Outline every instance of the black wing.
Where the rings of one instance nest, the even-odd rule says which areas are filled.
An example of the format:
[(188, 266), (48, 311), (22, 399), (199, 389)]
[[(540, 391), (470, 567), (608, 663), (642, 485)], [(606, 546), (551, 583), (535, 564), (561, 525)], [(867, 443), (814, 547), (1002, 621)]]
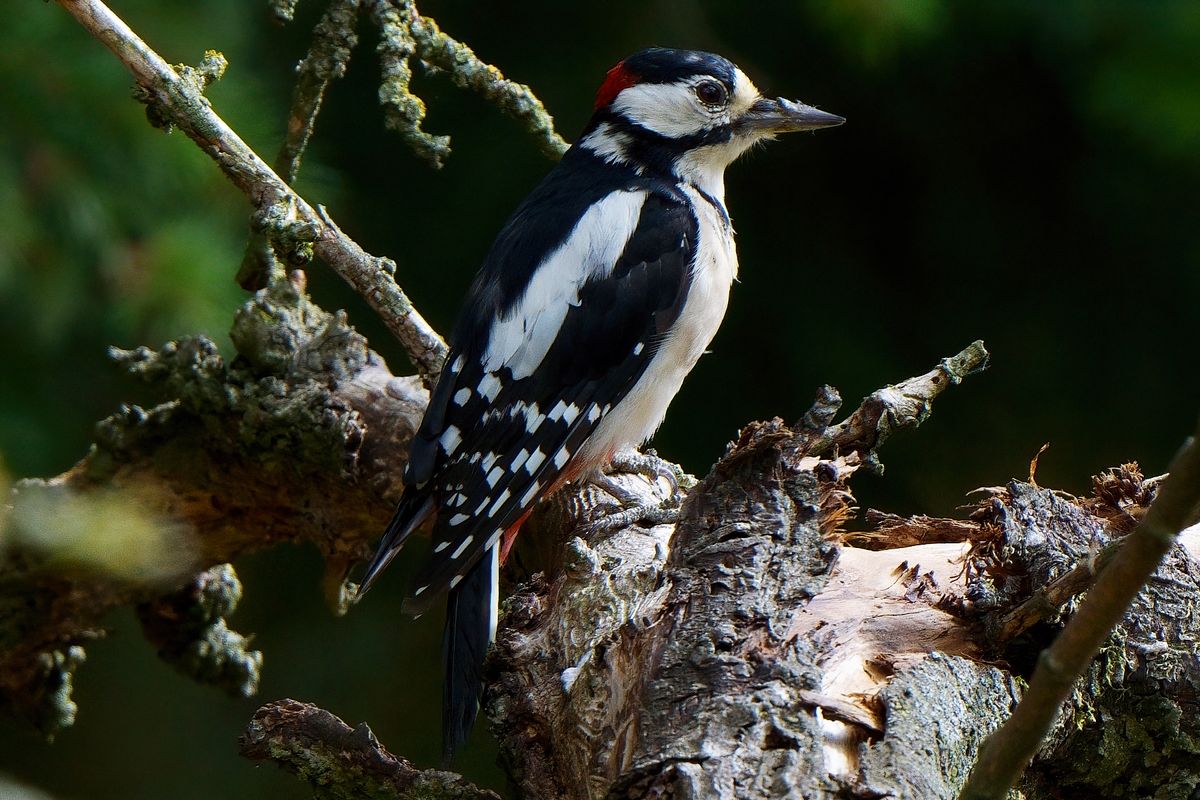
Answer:
[[(423, 431), (425, 439), (438, 442), (431, 469), (419, 464), (411, 477), (425, 480), (423, 491), (435, 493), (440, 510), (433, 532), (434, 551), (428, 565), (415, 580), (413, 611), (420, 611), (428, 597), (447, 585), (454, 586), (491, 546), (551, 488), (597, 426), (641, 376), (686, 299), (697, 235), (696, 222), (688, 204), (668, 194), (649, 193), (623, 251), (608, 274), (590, 279), (578, 289), (578, 303), (568, 306), (542, 359), (531, 373), (517, 378), (510, 364), (493, 371), (482, 370), (480, 357), (464, 358), (457, 371), (447, 370), (434, 396), (446, 403), (433, 417), (439, 425)], [(480, 390), (481, 385), (490, 387), (492, 398)]]

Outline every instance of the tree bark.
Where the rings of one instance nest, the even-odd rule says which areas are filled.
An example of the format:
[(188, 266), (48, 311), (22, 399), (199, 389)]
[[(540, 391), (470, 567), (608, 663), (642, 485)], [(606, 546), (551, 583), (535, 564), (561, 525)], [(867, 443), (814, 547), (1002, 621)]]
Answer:
[[(284, 542), (311, 541), (327, 559), (326, 592), (331, 606), (344, 611), (348, 596), (344, 582), (350, 568), (368, 554), (373, 532), (381, 528), (400, 489), (399, 468), (428, 397), (418, 377), (396, 378), (340, 313), (329, 315), (306, 297), (302, 272), (257, 294), (238, 314), (231, 334), (239, 354), (228, 364), (203, 336), (172, 342), (157, 350), (113, 351), (118, 365), (151, 385), (164, 401), (148, 410), (129, 405), (97, 425), (97, 440), (88, 455), (69, 471), (48, 481), (26, 480), (14, 487), (4, 532), (4, 558), (0, 568), (0, 695), (5, 710), (49, 735), (74, 721), (69, 679), (84, 657), (84, 645), (102, 635), (101, 618), (117, 605), (134, 605), (162, 655), (185, 671), (242, 695), (254, 693), (260, 657), (224, 628), (223, 618), (235, 609), (241, 588), (230, 567), (212, 576), (205, 571), (253, 551)], [(93, 516), (116, 516), (116, 547), (97, 532)], [(142, 514), (148, 515), (144, 538), (130, 539), (126, 529)], [(92, 548), (70, 547), (71, 521), (78, 522), (80, 540), (96, 542)], [(128, 563), (148, 552), (156, 560), (147, 565)], [(116, 548), (118, 561), (106, 558)]]
[[(1018, 699), (1035, 657), (1074, 610), (1074, 601), (1151, 503), (1158, 486), (1129, 465), (1098, 476), (1093, 497), (1075, 498), (1020, 481), (987, 490), (965, 520), (903, 518), (877, 512), (867, 530), (856, 530), (850, 482), (857, 469), (878, 469), (877, 447), (896, 429), (925, 420), (933, 397), (985, 362), (979, 343), (922, 376), (879, 390), (839, 424), (837, 394), (826, 388), (800, 423), (750, 423), (702, 482), (688, 488), (676, 523), (620, 528), (596, 524), (610, 502), (596, 487), (571, 487), (542, 508), (529, 527), (546, 568), (512, 591), (490, 664), (486, 706), (517, 796), (524, 798), (949, 798), (959, 793), (980, 743)], [(329, 604), (342, 613), (354, 592), (346, 577), (386, 520), (407, 448), (446, 349), (393, 280), (394, 264), (368, 255), (317, 208), (300, 198), (214, 114), (201, 89), (221, 71), (216, 53), (200, 70), (172, 69), (97, 0), (58, 0), (131, 69), (155, 121), (183, 129), (252, 200), (256, 221), (286, 260), (316, 252), (359, 292), (407, 347), (422, 377), (396, 378), (340, 314), (328, 314), (307, 301), (302, 273), (271, 283), (239, 312), (232, 336), (239, 355), (227, 364), (204, 337), (114, 354), (118, 363), (156, 388), (164, 401), (148, 410), (131, 405), (99, 424), (94, 449), (64, 476), (18, 484), (4, 513), (0, 592), (0, 706), (50, 735), (74, 719), (70, 680), (108, 609), (135, 604), (148, 637), (175, 668), (239, 694), (253, 693), (262, 656), (224, 625), (241, 592), (228, 560), (280, 541), (311, 540), (326, 557)], [(1200, 797), (1200, 739), (1196, 535), (1176, 545), (1068, 702), (1019, 791), (1026, 798)], [(489, 797), (452, 774), (414, 768), (386, 751), (363, 724), (353, 729), (319, 709), (285, 700), (260, 709), (243, 740), (248, 757), (275, 760), (313, 784), (322, 796)], [(548, 153), (563, 149), (544, 111), (524, 86), (505, 81), (406, 2), (371, 3), (384, 32), (389, 106), (407, 113), (409, 135), (442, 152), (445, 142), (420, 131), (420, 107), (407, 93), (408, 57), (462, 66), (455, 79), (493, 99), (538, 132)], [(666, 479), (624, 475), (617, 479), (652, 506), (670, 503), (676, 492)], [(100, 525), (115, 515), (129, 531)]]
[[(522, 540), (542, 547), (521, 560), (548, 565), (511, 593), (489, 669), (487, 708), (518, 798), (771, 797), (952, 797), (962, 785), (981, 739), (1001, 721), (1019, 694), (1035, 653), (1071, 612), (1071, 604), (1034, 609), (1035, 623), (1010, 636), (1013, 611), (1084, 568), (1133, 527), (1159, 485), (1128, 466), (1100, 475), (1091, 498), (1073, 498), (1021, 481), (988, 490), (964, 520), (903, 519), (875, 511), (873, 530), (854, 530), (854, 473), (877, 464), (876, 447), (890, 430), (925, 419), (932, 396), (961, 378), (950, 365), (875, 394), (843, 424), (833, 424), (839, 400), (830, 389), (794, 427), (778, 421), (750, 424), (702, 482), (688, 488), (677, 522), (608, 530), (596, 520), (612, 510), (610, 498), (595, 486), (574, 487), (543, 506)], [(241, 591), (231, 570), (218, 566), (246, 552), (281, 541), (310, 540), (327, 556), (330, 603), (344, 609), (348, 568), (368, 552), (368, 537), (385, 522), (407, 444), (425, 402), (419, 378), (394, 378), (343, 318), (313, 307), (298, 275), (258, 293), (238, 315), (233, 337), (239, 356), (227, 364), (202, 338), (117, 354), (117, 362), (161, 391), (165, 401), (146, 411), (131, 407), (100, 425), (97, 445), (77, 467), (55, 480), (18, 485), (8, 519), (0, 623), (0, 689), (8, 711), (49, 732), (71, 722), (70, 677), (108, 608), (135, 603), (149, 638), (176, 668), (237, 693), (253, 692), (260, 657), (223, 624)], [(1089, 673), (1022, 786), (1026, 797), (1142, 796), (1189, 797), (1198, 784), (1194, 599), (1200, 578), (1189, 536), (1177, 549)], [(146, 580), (63, 558), (32, 529), (50, 516), (25, 513), (29, 507), (135, 489), (156, 500), (161, 516), (186, 525), (187, 558)], [(652, 506), (672, 498), (670, 480), (623, 474), (615, 478)], [(284, 763), (310, 740), (301, 730), (286, 747), (256, 751)], [(419, 785), (460, 786), (429, 772)], [(281, 715), (303, 729), (315, 717)], [(420, 796), (379, 788), (380, 796)]]

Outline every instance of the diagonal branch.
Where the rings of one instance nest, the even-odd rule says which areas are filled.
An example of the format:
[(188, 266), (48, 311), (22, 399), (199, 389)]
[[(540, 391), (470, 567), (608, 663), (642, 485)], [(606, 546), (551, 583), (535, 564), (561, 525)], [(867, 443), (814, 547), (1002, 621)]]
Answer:
[[(900, 428), (920, 425), (932, 412), (932, 400), (950, 386), (956, 385), (968, 376), (987, 369), (990, 356), (982, 341), (975, 341), (956, 355), (945, 358), (929, 372), (880, 389), (863, 399), (861, 406), (845, 420), (824, 430), (818, 438), (807, 446), (807, 452), (813, 455), (822, 455), (835, 445), (841, 453), (859, 452), (867, 466), (878, 471), (883, 470), (875, 454), (876, 449)], [(815, 409), (824, 408), (823, 414), (830, 419), (838, 406), (828, 398), (821, 397)], [(820, 425), (812, 420), (807, 425)]]
[(986, 740), (966, 785), (960, 795), (961, 800), (999, 800), (1006, 796), (1032, 758), (1074, 684), (1174, 544), (1200, 502), (1200, 449), (1194, 436), (1188, 439), (1176, 456), (1154, 502), (1104, 570), (1073, 617), (1050, 647), (1042, 652), (1029, 688), (1008, 721)]
[(395, 264), (388, 259), (372, 256), (344, 234), (320, 208), (315, 208), (293, 191), (213, 110), (195, 82), (185, 80), (99, 0), (58, 0), (86, 29), (107, 46), (132, 73), (158, 119), (179, 128), (211, 157), (256, 208), (259, 216), (297, 240), (311, 242), (313, 251), (366, 300), (404, 347), (427, 386), (435, 383), (447, 350), (446, 344), (414, 307), (394, 278)]
[(379, 800), (499, 800), (499, 795), (489, 790), (478, 788), (457, 774), (436, 770), (419, 770), (404, 758), (393, 755), (379, 742), (365, 722), (352, 728), (336, 716), (315, 706), (293, 700), (281, 700), (264, 706), (256, 712), (240, 742), (240, 754), (256, 762), (272, 761), (309, 782), (318, 798), (370, 797)]
[[(314, 131), (326, 92), (334, 79), (344, 77), (357, 37), (355, 30), (361, 0), (333, 0), (314, 29), (312, 43), (308, 52), (296, 67), (297, 77), (287, 122), (285, 139), (275, 159), (274, 170), (290, 185), (295, 183), (304, 152)], [(281, 279), (283, 271), (266, 230), (258, 230), (252, 233), (236, 278), (239, 285), (250, 291), (264, 288), (272, 278)]]

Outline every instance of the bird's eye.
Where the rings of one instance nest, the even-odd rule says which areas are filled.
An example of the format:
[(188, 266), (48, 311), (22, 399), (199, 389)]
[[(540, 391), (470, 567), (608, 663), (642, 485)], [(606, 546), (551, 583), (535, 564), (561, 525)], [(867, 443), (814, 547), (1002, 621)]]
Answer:
[(726, 100), (727, 94), (725, 87), (716, 81), (707, 80), (696, 85), (695, 92), (699, 100), (706, 105), (712, 107), (718, 107), (724, 105)]

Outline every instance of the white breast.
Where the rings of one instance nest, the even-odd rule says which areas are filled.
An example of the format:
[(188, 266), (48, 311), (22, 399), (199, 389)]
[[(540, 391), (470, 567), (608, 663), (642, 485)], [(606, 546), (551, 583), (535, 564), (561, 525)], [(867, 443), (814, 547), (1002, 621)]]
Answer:
[(724, 216), (711, 202), (692, 187), (686, 186), (684, 190), (688, 194), (699, 221), (699, 241), (688, 294), (679, 316), (646, 370), (630, 392), (600, 423), (580, 453), (579, 458), (587, 466), (608, 460), (613, 453), (639, 445), (650, 437), (662, 422), (668, 406), (716, 333), (726, 311), (730, 287), (738, 268), (733, 233)]

